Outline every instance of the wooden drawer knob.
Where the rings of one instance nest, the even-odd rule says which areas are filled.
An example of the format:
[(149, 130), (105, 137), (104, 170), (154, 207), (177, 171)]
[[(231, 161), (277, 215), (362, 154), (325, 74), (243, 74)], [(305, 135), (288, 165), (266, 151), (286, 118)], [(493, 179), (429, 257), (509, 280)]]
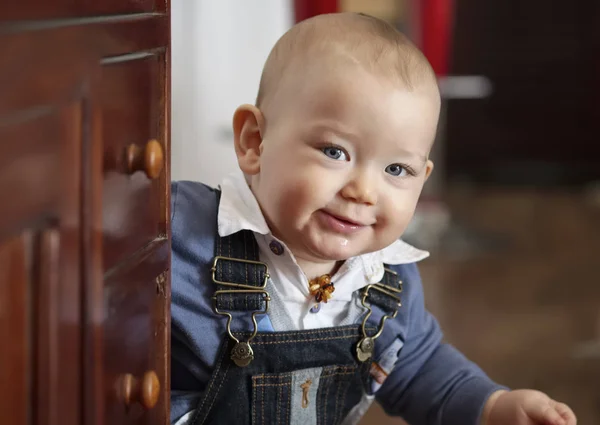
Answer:
[(151, 140), (142, 148), (134, 144), (128, 146), (125, 153), (127, 170), (130, 175), (138, 171), (144, 171), (150, 180), (157, 178), (160, 174), (164, 165), (164, 154), (161, 144), (156, 140)]
[(154, 371), (147, 371), (140, 380), (139, 379), (130, 374), (126, 374), (121, 377), (120, 388), (121, 398), (127, 408), (138, 401), (146, 410), (152, 409), (157, 404), (160, 392), (160, 384), (157, 376)]

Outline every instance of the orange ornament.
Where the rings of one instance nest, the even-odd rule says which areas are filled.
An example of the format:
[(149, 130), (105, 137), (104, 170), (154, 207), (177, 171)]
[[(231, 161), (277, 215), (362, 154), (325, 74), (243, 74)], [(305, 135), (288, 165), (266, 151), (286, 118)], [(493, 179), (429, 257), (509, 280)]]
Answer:
[(326, 302), (331, 298), (335, 288), (328, 273), (317, 278), (309, 280), (309, 288), (311, 295), (314, 295), (317, 302)]

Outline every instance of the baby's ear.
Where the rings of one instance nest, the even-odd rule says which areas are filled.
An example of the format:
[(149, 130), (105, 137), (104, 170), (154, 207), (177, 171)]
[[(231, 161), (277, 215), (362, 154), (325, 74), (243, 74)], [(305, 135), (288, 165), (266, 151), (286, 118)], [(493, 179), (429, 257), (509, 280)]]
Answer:
[(427, 180), (431, 174), (434, 168), (434, 163), (430, 160), (428, 159), (425, 166), (426, 167), (425, 172), (425, 181), (427, 181)]
[(234, 142), (235, 150), (241, 170), (248, 175), (255, 175), (259, 173), (260, 169), (260, 158), (262, 139), (262, 131), (264, 124), (264, 118), (261, 111), (253, 105), (245, 104), (237, 108), (233, 117)]

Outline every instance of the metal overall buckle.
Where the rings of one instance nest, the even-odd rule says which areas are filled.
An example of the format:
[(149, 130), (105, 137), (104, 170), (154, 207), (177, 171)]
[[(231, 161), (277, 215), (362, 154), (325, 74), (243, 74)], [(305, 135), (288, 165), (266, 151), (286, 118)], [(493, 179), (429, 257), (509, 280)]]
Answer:
[[(269, 293), (265, 290), (267, 282), (269, 278), (268, 267), (265, 263), (249, 260), (217, 256), (214, 260), (213, 267), (211, 268), (212, 274), (212, 279), (215, 283), (237, 289), (216, 290), (212, 298), (214, 310), (217, 314), (224, 315), (228, 317), (226, 328), (230, 337), (236, 343), (231, 352), (230, 358), (237, 366), (244, 367), (250, 364), (254, 358), (254, 354), (250, 342), (256, 335), (258, 331), (258, 326), (256, 319), (256, 314), (265, 314), (268, 312), (270, 299)], [(241, 341), (233, 335), (231, 329), (232, 315), (228, 312), (219, 310), (217, 306), (217, 299), (219, 295), (226, 294), (263, 294), (265, 301), (265, 307), (263, 311), (255, 311), (252, 313), (253, 331), (247, 341)], [(263, 282), (261, 286), (254, 286), (229, 282), (220, 281), (216, 279), (217, 262), (222, 260), (234, 261), (264, 266), (265, 270)]]
[[(401, 300), (399, 295), (402, 291), (402, 281), (398, 280), (398, 288), (394, 288), (390, 286), (379, 283), (371, 284), (365, 288), (361, 302), (362, 304), (368, 311), (362, 323), (362, 331), (363, 337), (356, 346), (357, 357), (359, 361), (364, 362), (371, 358), (374, 351), (375, 341), (382, 333), (387, 319), (393, 319), (397, 316), (398, 310), (401, 306)], [(397, 308), (393, 313), (382, 316), (380, 321), (379, 328), (374, 335), (369, 336), (366, 331), (366, 323), (372, 313), (372, 306), (365, 304), (370, 290), (375, 290), (383, 293), (397, 301)], [(385, 271), (398, 277), (398, 274), (394, 271), (386, 268)]]

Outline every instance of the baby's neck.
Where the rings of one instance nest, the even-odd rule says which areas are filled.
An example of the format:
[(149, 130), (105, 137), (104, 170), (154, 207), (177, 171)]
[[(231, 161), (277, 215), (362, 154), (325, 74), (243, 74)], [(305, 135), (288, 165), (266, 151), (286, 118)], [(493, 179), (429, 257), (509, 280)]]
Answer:
[(333, 276), (337, 271), (343, 263), (343, 261), (319, 262), (308, 261), (301, 258), (295, 258), (298, 264), (308, 279), (313, 279), (326, 274)]

